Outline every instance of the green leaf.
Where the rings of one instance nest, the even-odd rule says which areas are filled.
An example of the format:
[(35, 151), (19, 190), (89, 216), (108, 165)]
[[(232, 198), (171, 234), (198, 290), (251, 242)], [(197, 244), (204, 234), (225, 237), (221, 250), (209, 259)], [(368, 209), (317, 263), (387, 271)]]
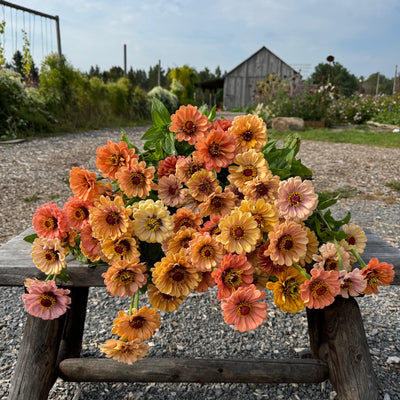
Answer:
[(300, 176), (302, 180), (307, 179), (311, 179), (312, 177), (312, 171), (304, 165), (302, 164), (300, 159), (294, 159), (292, 163), (291, 174), (293, 176)]
[(163, 150), (167, 153), (168, 156), (173, 155), (177, 156), (177, 152), (175, 146), (175, 136), (173, 132), (168, 132), (167, 136), (166, 134), (162, 142), (162, 146)]
[(141, 138), (141, 140), (149, 141), (158, 140), (163, 137), (163, 131), (159, 129), (159, 127), (155, 125), (152, 125), (144, 134)]
[(215, 121), (216, 117), (216, 106), (215, 104), (209, 113), (208, 118), (208, 120), (211, 122)]
[(152, 110), (151, 108), (152, 119), (154, 124), (159, 127), (168, 126), (171, 122), (171, 120), (170, 115), (167, 109), (161, 101), (154, 97), (152, 101)]
[(31, 244), (33, 244), (34, 240), (39, 237), (38, 236), (35, 232), (35, 234), (29, 235), (23, 238), (23, 240)]
[(67, 269), (65, 267), (64, 270), (63, 268), (59, 274), (57, 274), (57, 279), (58, 279), (65, 283), (69, 281), (70, 279), (70, 278), (67, 272), (66, 273)]

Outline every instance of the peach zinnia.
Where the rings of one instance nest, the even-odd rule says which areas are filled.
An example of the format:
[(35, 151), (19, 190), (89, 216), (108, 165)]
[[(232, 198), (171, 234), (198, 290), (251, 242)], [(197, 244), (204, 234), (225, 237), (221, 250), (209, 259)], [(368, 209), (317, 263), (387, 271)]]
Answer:
[(201, 138), (195, 145), (197, 151), (193, 154), (205, 163), (206, 169), (210, 170), (214, 169), (217, 173), (221, 171), (221, 168), (225, 168), (231, 164), (235, 156), (236, 151), (235, 146), (235, 141), (231, 135), (227, 132), (225, 132), (221, 129), (212, 129), (206, 138)]
[(99, 260), (102, 256), (101, 248), (99, 240), (93, 236), (92, 228), (90, 224), (85, 224), (80, 232), (80, 249), (85, 257), (89, 259), (91, 262), (95, 262)]
[(121, 198), (117, 197), (113, 200), (101, 196), (100, 201), (96, 206), (90, 209), (89, 218), (93, 231), (94, 236), (99, 239), (115, 239), (127, 232), (130, 221), (129, 219), (128, 212), (125, 208)]
[(189, 247), (187, 251), (187, 255), (191, 262), (194, 267), (198, 270), (202, 272), (211, 271), (213, 267), (218, 267), (221, 262), (224, 252), (223, 246), (207, 233), (203, 234), (199, 234), (193, 238), (189, 243)]
[(269, 203), (273, 204), (277, 197), (280, 180), (278, 176), (273, 175), (268, 171), (267, 175), (262, 176), (258, 176), (251, 180), (245, 183), (242, 189), (244, 195), (247, 200), (256, 200), (261, 199)]
[(351, 250), (355, 250), (358, 254), (358, 255), (362, 255), (366, 246), (367, 239), (364, 230), (359, 226), (353, 223), (349, 225), (343, 225), (342, 228), (345, 233), (346, 233), (347, 237), (339, 242), (339, 243), (344, 249), (350, 253), (350, 262), (354, 263), (357, 261), (355, 256), (351, 252)]
[(61, 239), (69, 229), (67, 216), (64, 211), (60, 209), (56, 204), (50, 203), (45, 203), (42, 207), (38, 207), (36, 211), (33, 216), (32, 221), (33, 227), (38, 236), (43, 238), (54, 239), (56, 238)]
[(154, 307), (163, 311), (167, 313), (178, 310), (180, 306), (187, 297), (188, 296), (172, 296), (161, 292), (156, 286), (149, 284), (147, 293), (149, 298), (150, 304)]
[(122, 167), (116, 175), (116, 179), (122, 191), (129, 197), (135, 197), (137, 196), (144, 200), (149, 194), (151, 190), (156, 189), (157, 185), (153, 181), (155, 170), (153, 166), (146, 168), (146, 162), (144, 161), (137, 162), (136, 160), (132, 160), (128, 166)]
[(259, 263), (259, 268), (263, 271), (269, 275), (277, 276), (286, 270), (288, 266), (284, 264), (280, 265), (273, 262), (267, 252), (270, 242), (268, 239), (265, 244), (262, 245), (256, 249)]
[(109, 358), (112, 358), (117, 361), (125, 363), (130, 365), (147, 355), (150, 347), (147, 343), (141, 343), (139, 339), (136, 339), (132, 341), (118, 340), (114, 339), (110, 339), (104, 344), (100, 346), (100, 350)]
[(318, 270), (314, 268), (311, 271), (311, 279), (306, 281), (301, 285), (300, 292), (301, 297), (307, 308), (321, 309), (333, 303), (335, 296), (339, 294), (340, 288), (339, 271), (332, 271)]
[(131, 297), (136, 293), (138, 289), (144, 286), (147, 282), (146, 265), (140, 262), (139, 258), (135, 258), (130, 261), (122, 260), (114, 262), (102, 276), (107, 289), (111, 296), (117, 296), (121, 298)]
[(203, 115), (200, 110), (190, 104), (186, 106), (182, 106), (177, 110), (175, 114), (171, 115), (171, 119), (172, 123), (169, 129), (172, 132), (177, 132), (175, 139), (179, 141), (186, 141), (190, 144), (193, 145), (202, 137), (206, 135), (207, 130), (210, 125), (207, 116)]
[(126, 166), (133, 159), (138, 160), (139, 156), (135, 154), (134, 148), (128, 149), (127, 143), (122, 141), (118, 143), (115, 143), (110, 140), (108, 140), (106, 145), (102, 147), (98, 147), (96, 151), (97, 155), (96, 167), (102, 172), (104, 177), (114, 180), (116, 175), (120, 168)]
[(254, 250), (259, 239), (261, 233), (257, 222), (249, 212), (243, 212), (236, 208), (229, 216), (226, 216), (220, 220), (219, 226), (221, 233), (216, 238), (216, 240), (224, 245), (225, 249), (229, 252), (234, 252), (240, 254), (249, 253)]
[(126, 340), (130, 341), (138, 338), (140, 341), (149, 340), (155, 331), (160, 325), (160, 314), (157, 313), (158, 309), (151, 309), (146, 306), (138, 310), (133, 308), (131, 316), (122, 310), (117, 313), (119, 317), (114, 320), (113, 327), (111, 332), (120, 336), (121, 340)]
[(31, 255), (34, 263), (36, 267), (47, 275), (52, 274), (58, 275), (67, 265), (65, 258), (66, 257), (65, 250), (61, 245), (61, 243), (59, 239), (36, 238), (33, 243), (32, 248)]
[(28, 293), (22, 295), (22, 299), (24, 303), (25, 307), (29, 314), (44, 320), (52, 320), (58, 318), (65, 313), (71, 302), (71, 298), (67, 296), (70, 292), (69, 290), (58, 288), (53, 280), (45, 281), (31, 280), (26, 285)]
[(235, 140), (238, 152), (244, 152), (254, 148), (257, 151), (259, 151), (266, 145), (267, 141), (267, 130), (265, 122), (258, 116), (248, 114), (250, 115), (238, 116), (235, 117), (229, 130)]
[(223, 217), (222, 215), (218, 215), (212, 214), (209, 221), (205, 222), (203, 226), (198, 232), (203, 233), (208, 232), (211, 236), (215, 236), (220, 235), (221, 231), (219, 227), (219, 223), (220, 221)]
[[(319, 269), (324, 269), (328, 271), (333, 270), (339, 270), (340, 268), (338, 252), (335, 244), (331, 242), (328, 242), (320, 246), (319, 250), (319, 254), (314, 254), (312, 258), (315, 262), (314, 264), (314, 268)], [(343, 247), (339, 245), (339, 251), (343, 266), (346, 271), (348, 271), (351, 269), (350, 262), (350, 256)]]
[(235, 203), (236, 201), (234, 193), (229, 191), (222, 191), (222, 187), (218, 186), (213, 193), (209, 196), (207, 200), (199, 205), (200, 212), (203, 216), (216, 215), (220, 215), (229, 214), (235, 207)]
[(162, 243), (162, 248), (165, 254), (169, 251), (173, 253), (177, 253), (183, 249), (188, 249), (190, 242), (195, 236), (197, 234), (197, 230), (193, 228), (186, 228), (184, 225), (180, 230), (176, 232), (173, 236), (166, 241)]
[(68, 222), (71, 228), (80, 231), (84, 224), (88, 223), (89, 219), (89, 212), (90, 208), (94, 206), (93, 202), (85, 201), (75, 196), (68, 199), (63, 208), (68, 219)]
[(275, 204), (280, 216), (287, 219), (291, 219), (297, 221), (304, 221), (312, 214), (318, 203), (318, 197), (315, 193), (311, 181), (307, 180), (302, 181), (300, 177), (292, 177), (286, 180), (280, 182), (278, 193), (278, 197)]
[(125, 260), (129, 261), (135, 258), (140, 256), (138, 249), (138, 245), (135, 239), (130, 234), (126, 234), (114, 239), (103, 239), (100, 243), (102, 252), (107, 259), (107, 262), (110, 263), (120, 260)]
[(200, 161), (197, 157), (193, 156), (194, 157), (190, 156), (186, 158), (181, 158), (177, 160), (176, 167), (176, 176), (180, 181), (185, 183), (191, 178), (193, 174), (205, 168), (204, 163)]
[(167, 206), (176, 207), (180, 207), (185, 199), (185, 193), (182, 189), (182, 185), (175, 175), (171, 175), (167, 176), (163, 176), (159, 179), (158, 188), (158, 195), (159, 199), (163, 201)]
[(367, 282), (367, 286), (363, 293), (370, 294), (378, 292), (378, 286), (387, 286), (393, 281), (395, 273), (393, 269), (393, 265), (385, 262), (381, 262), (376, 258), (371, 258), (367, 266), (361, 270), (361, 274), (363, 275)]
[(73, 167), (70, 172), (70, 186), (73, 193), (75, 195), (83, 200), (87, 200), (92, 201), (94, 197), (95, 192), (96, 178), (96, 174), (88, 171), (83, 167), (80, 169), (77, 167)]
[(265, 298), (265, 294), (263, 291), (257, 290), (253, 284), (248, 287), (239, 289), (221, 303), (222, 313), (224, 320), (227, 324), (234, 324), (234, 329), (242, 332), (254, 330), (263, 323), (267, 316), (267, 304), (264, 302), (259, 302)]
[(192, 211), (184, 207), (178, 209), (174, 216), (174, 232), (176, 232), (182, 228), (182, 227), (198, 229), (201, 225), (203, 221), (202, 217), (199, 213), (195, 213)]
[(217, 299), (219, 300), (228, 298), (231, 294), (239, 288), (249, 286), (253, 281), (253, 273), (254, 271), (252, 265), (248, 262), (247, 257), (243, 254), (239, 255), (233, 254), (228, 254), (223, 257), (221, 264), (218, 269), (212, 272), (212, 276), (216, 281), (218, 288), (218, 294)]
[(293, 262), (297, 262), (306, 255), (308, 239), (306, 231), (302, 227), (301, 225), (293, 221), (287, 221), (283, 223), (274, 225), (274, 231), (269, 232), (268, 236), (270, 241), (268, 248), (265, 253), (265, 255), (269, 256), (273, 262), (282, 265), (292, 266)]
[(189, 189), (190, 194), (197, 200), (201, 202), (206, 201), (210, 195), (214, 192), (218, 185), (218, 181), (212, 171), (201, 170), (192, 175), (188, 182), (186, 183)]

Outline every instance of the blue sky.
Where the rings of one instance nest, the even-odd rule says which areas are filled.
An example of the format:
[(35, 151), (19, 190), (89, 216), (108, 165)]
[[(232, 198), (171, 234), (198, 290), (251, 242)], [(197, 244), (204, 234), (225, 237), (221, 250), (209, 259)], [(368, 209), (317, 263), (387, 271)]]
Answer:
[[(393, 77), (396, 63), (400, 65), (400, 2), (396, 0), (208, 0), (201, 1), (184, 0), (18, 0), (10, 2), (60, 17), (62, 51), (72, 65), (82, 71), (88, 71), (91, 65), (98, 65), (102, 71), (116, 65), (123, 67), (123, 44), (127, 45), (127, 68), (148, 70), (160, 60), (164, 69), (187, 64), (199, 70), (207, 67), (213, 72), (218, 65), (224, 71), (229, 71), (262, 47), (265, 46), (294, 68), (301, 71), (305, 76), (314, 71), (315, 66), (331, 54), (354, 75), (367, 77), (378, 71), (388, 77)], [(56, 50), (56, 44), (54, 24), (40, 18), (13, 11), (0, 5), (0, 20), (6, 19), (6, 33), (0, 40), (5, 43), (6, 57), (10, 60), (18, 42), (18, 49), (22, 48), (21, 31), (24, 27), (31, 39), (35, 63), (40, 64), (44, 53)]]

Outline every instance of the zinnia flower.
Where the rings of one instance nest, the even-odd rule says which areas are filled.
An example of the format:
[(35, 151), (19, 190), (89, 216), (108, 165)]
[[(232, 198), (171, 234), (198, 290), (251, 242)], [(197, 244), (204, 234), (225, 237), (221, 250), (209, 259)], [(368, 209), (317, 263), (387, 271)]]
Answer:
[(202, 293), (207, 291), (209, 287), (213, 287), (217, 284), (216, 283), (214, 279), (213, 280), (212, 273), (209, 271), (202, 273), (202, 279), (199, 284), (195, 289), (196, 292)]
[(56, 238), (61, 239), (69, 229), (68, 221), (67, 216), (64, 211), (60, 209), (56, 204), (50, 203), (45, 203), (42, 207), (38, 207), (36, 211), (33, 216), (32, 221), (33, 227), (38, 236), (49, 239), (54, 239)]
[(267, 252), (270, 242), (268, 239), (265, 244), (262, 245), (256, 249), (259, 262), (259, 268), (263, 271), (269, 275), (277, 276), (287, 269), (289, 267), (284, 264), (280, 265), (273, 262)]
[(310, 230), (307, 226), (303, 226), (303, 229), (306, 231), (308, 240), (307, 246), (307, 250), (305, 256), (301, 258), (300, 259), (299, 261), (300, 265), (304, 267), (307, 264), (311, 264), (313, 259), (314, 254), (318, 253), (319, 243), (318, 238), (314, 232)]
[(147, 355), (150, 346), (146, 343), (140, 343), (140, 339), (136, 339), (132, 341), (126, 341), (122, 340), (110, 339), (104, 344), (100, 346), (100, 350), (109, 358), (112, 358), (117, 361), (125, 363), (130, 365)]
[(133, 212), (133, 228), (136, 236), (141, 240), (150, 243), (161, 243), (173, 234), (173, 218), (170, 214), (166, 206), (159, 200), (155, 202), (149, 199), (150, 200), (141, 201)]
[(318, 197), (315, 193), (311, 181), (307, 180), (302, 181), (300, 177), (292, 177), (286, 180), (280, 182), (278, 193), (278, 197), (275, 204), (280, 216), (287, 219), (291, 219), (297, 221), (302, 221), (307, 219), (312, 214), (318, 203)]
[(83, 225), (89, 222), (89, 212), (90, 208), (94, 206), (93, 202), (85, 201), (75, 196), (68, 199), (68, 200), (64, 205), (63, 209), (67, 217), (69, 225), (73, 229), (80, 231), (83, 227)]
[(135, 148), (128, 149), (127, 143), (123, 142), (115, 143), (110, 140), (108, 140), (106, 145), (102, 147), (98, 147), (96, 151), (97, 155), (96, 167), (103, 173), (103, 177), (109, 178), (115, 181), (116, 174), (121, 167), (127, 166), (132, 159), (138, 160), (139, 156), (135, 154)]
[(308, 239), (306, 231), (302, 227), (301, 225), (293, 221), (287, 221), (283, 223), (274, 225), (274, 231), (269, 232), (268, 236), (270, 241), (269, 246), (264, 255), (270, 256), (272, 262), (282, 265), (292, 266), (293, 262), (297, 262), (306, 255)]
[(340, 285), (340, 295), (345, 298), (349, 298), (349, 296), (354, 296), (352, 297), (358, 296), (363, 293), (367, 286), (367, 282), (365, 278), (361, 273), (361, 271), (357, 268), (356, 268), (349, 272), (343, 270), (339, 271)]
[(229, 131), (235, 140), (238, 152), (245, 152), (251, 149), (255, 149), (256, 151), (260, 151), (264, 147), (267, 142), (267, 130), (265, 122), (258, 116), (248, 114), (250, 115), (236, 116), (233, 121)]
[(155, 170), (153, 166), (146, 168), (146, 162), (144, 161), (137, 162), (136, 160), (132, 160), (128, 166), (122, 167), (116, 175), (116, 179), (122, 191), (129, 197), (135, 197), (137, 196), (143, 199), (147, 197), (152, 189), (156, 189), (157, 185), (153, 181)]
[(177, 132), (175, 139), (179, 141), (186, 141), (190, 144), (193, 145), (202, 137), (206, 135), (207, 130), (210, 125), (207, 116), (203, 115), (196, 107), (189, 104), (186, 106), (182, 106), (177, 110), (175, 114), (171, 115), (171, 119), (172, 123), (169, 129), (172, 132)]
[(115, 239), (105, 239), (100, 242), (101, 247), (103, 255), (107, 258), (107, 262), (110, 263), (120, 260), (124, 260), (129, 261), (135, 258), (140, 256), (138, 249), (138, 245), (136, 241), (129, 233)]
[(180, 306), (187, 297), (188, 296), (172, 296), (164, 293), (160, 291), (157, 287), (153, 285), (149, 285), (147, 293), (149, 298), (150, 304), (154, 307), (163, 311), (167, 313), (178, 310)]
[[(331, 242), (328, 242), (320, 246), (319, 251), (320, 254), (316, 254), (312, 257), (315, 262), (314, 268), (319, 269), (324, 269), (328, 271), (333, 270), (338, 270), (340, 269), (338, 253), (335, 244)], [(351, 268), (350, 263), (350, 255), (346, 252), (344, 248), (339, 245), (339, 249), (344, 269), (348, 272)]]
[(205, 222), (203, 226), (198, 232), (203, 233), (208, 232), (211, 236), (215, 236), (219, 235), (221, 232), (219, 225), (220, 219), (224, 217), (222, 215), (218, 215), (212, 214), (209, 221)]
[(201, 273), (187, 261), (186, 253), (183, 249), (178, 253), (174, 253), (168, 252), (166, 257), (162, 258), (160, 262), (155, 263), (155, 267), (151, 269), (153, 276), (152, 274), (153, 282), (161, 292), (177, 297), (181, 296), (185, 296), (196, 288), (201, 280)]
[(122, 310), (117, 313), (119, 317), (114, 320), (113, 327), (111, 332), (120, 336), (121, 340), (126, 340), (131, 341), (138, 338), (140, 341), (149, 340), (155, 331), (160, 325), (160, 314), (157, 313), (158, 309), (151, 309), (146, 306), (138, 310), (134, 308), (132, 310), (132, 314), (128, 315), (125, 311)]
[(318, 270), (314, 268), (311, 271), (311, 279), (304, 282), (300, 288), (300, 295), (307, 308), (321, 309), (333, 303), (335, 296), (339, 294), (340, 288), (339, 271), (332, 271)]
[(194, 157), (190, 156), (186, 158), (181, 158), (177, 160), (176, 167), (176, 176), (181, 182), (186, 183), (193, 175), (195, 173), (205, 168), (204, 163), (200, 161), (197, 157), (193, 156)]
[(255, 285), (251, 285), (245, 288), (241, 287), (228, 298), (221, 302), (222, 313), (225, 323), (230, 324), (234, 324), (234, 329), (242, 332), (254, 330), (263, 323), (267, 316), (267, 304), (264, 302), (259, 302), (265, 298), (265, 293), (256, 289)]
[(80, 248), (84, 256), (90, 260), (91, 262), (95, 262), (99, 260), (102, 256), (101, 248), (99, 240), (93, 236), (92, 228), (90, 224), (85, 224), (81, 230), (80, 235)]
[(61, 243), (59, 239), (36, 238), (33, 243), (32, 247), (31, 256), (36, 267), (43, 272), (48, 275), (53, 274), (57, 275), (65, 268), (67, 264), (65, 258), (65, 249), (61, 245)]
[(217, 299), (219, 300), (228, 298), (230, 295), (240, 287), (248, 287), (253, 281), (253, 268), (244, 254), (238, 255), (229, 253), (225, 255), (218, 269), (212, 272), (212, 276), (216, 281), (218, 288), (218, 294)]
[(222, 192), (222, 187), (218, 186), (213, 193), (209, 196), (207, 200), (199, 205), (200, 212), (204, 216), (208, 216), (212, 214), (217, 215), (221, 215), (228, 214), (234, 209), (235, 205), (235, 197), (234, 193), (230, 192)]
[(44, 320), (51, 320), (56, 319), (65, 313), (71, 302), (71, 298), (67, 296), (70, 292), (69, 290), (58, 288), (53, 280), (43, 281), (33, 280), (29, 280), (28, 284), (26, 285), (28, 293), (22, 295), (22, 297), (26, 310), (29, 314)]
[(355, 256), (351, 252), (351, 250), (355, 250), (361, 256), (366, 246), (367, 239), (364, 230), (359, 226), (353, 223), (349, 225), (343, 225), (342, 228), (345, 233), (346, 233), (347, 237), (338, 243), (350, 254), (350, 262), (354, 263), (357, 261)]
[(261, 199), (255, 201), (243, 200), (239, 208), (243, 212), (250, 212), (254, 219), (257, 221), (258, 227), (262, 232), (268, 232), (273, 230), (273, 226), (278, 222), (278, 215), (273, 205), (265, 202)]
[(211, 269), (220, 265), (224, 252), (223, 246), (207, 233), (203, 234), (199, 234), (192, 239), (189, 243), (189, 247), (187, 251), (187, 255), (190, 260), (191, 264), (198, 270), (202, 272), (211, 271)]
[(252, 150), (246, 152), (238, 154), (235, 158), (234, 163), (238, 165), (232, 165), (228, 167), (229, 172), (228, 179), (232, 184), (236, 186), (241, 190), (243, 189), (246, 183), (256, 178), (257, 176), (261, 178), (270, 173), (268, 169), (268, 164), (264, 157), (263, 153)]
[(111, 296), (117, 296), (121, 298), (131, 297), (136, 293), (138, 289), (144, 286), (147, 282), (146, 265), (140, 262), (139, 258), (135, 258), (129, 261), (125, 260), (115, 261), (102, 276), (107, 289)]
[(159, 179), (164, 176), (175, 175), (176, 171), (176, 164), (179, 159), (183, 159), (184, 161), (185, 157), (183, 156), (179, 156), (177, 157), (173, 155), (167, 157), (163, 160), (160, 160), (158, 164), (157, 170), (157, 174)]
[(203, 221), (202, 217), (199, 213), (195, 213), (192, 211), (184, 207), (177, 209), (177, 212), (173, 215), (174, 221), (174, 232), (176, 232), (183, 227), (196, 229), (197, 230), (201, 225)]
[(197, 151), (193, 154), (205, 163), (206, 169), (210, 170), (214, 169), (217, 173), (221, 171), (221, 168), (225, 168), (231, 164), (235, 156), (236, 151), (235, 146), (235, 141), (231, 135), (221, 129), (212, 129), (206, 137), (198, 140), (195, 146)]
[(249, 212), (243, 212), (236, 208), (229, 216), (226, 216), (221, 219), (219, 225), (221, 232), (216, 238), (217, 241), (223, 244), (226, 250), (230, 252), (234, 252), (240, 254), (248, 253), (254, 250), (260, 237), (260, 231), (257, 222)]
[(124, 206), (123, 201), (119, 196), (112, 200), (101, 195), (100, 202), (90, 209), (89, 216), (90, 223), (92, 227), (94, 236), (99, 239), (115, 239), (121, 236), (128, 231), (128, 229), (130, 222), (128, 212)]
[(376, 258), (371, 258), (367, 266), (361, 270), (361, 273), (365, 278), (367, 282), (367, 286), (363, 293), (370, 294), (378, 292), (378, 286), (388, 286), (392, 282), (394, 278), (394, 274), (393, 265), (385, 262), (381, 262)]
[(96, 173), (91, 173), (84, 168), (80, 169), (77, 167), (73, 167), (70, 172), (70, 186), (73, 193), (75, 195), (83, 200), (92, 201), (95, 193), (96, 177)]
[(249, 200), (256, 200), (261, 199), (268, 203), (273, 204), (277, 197), (280, 180), (279, 176), (273, 176), (272, 173), (268, 173), (262, 176), (257, 176), (253, 179), (246, 182), (244, 186), (241, 188), (246, 199)]
[(162, 243), (162, 248), (165, 254), (169, 251), (173, 253), (177, 253), (183, 249), (188, 249), (190, 241), (194, 238), (197, 233), (197, 230), (193, 228), (186, 228), (184, 225), (180, 230), (173, 234), (169, 239)]
[(228, 118), (222, 118), (216, 120), (211, 123), (210, 130), (212, 129), (216, 129), (220, 128), (224, 131), (227, 131), (232, 125), (232, 120)]
[(218, 185), (218, 181), (215, 176), (213, 172), (205, 170), (201, 170), (192, 175), (192, 176), (186, 184), (189, 189), (191, 195), (197, 200), (201, 202), (206, 201), (210, 195), (214, 192)]
[(274, 282), (268, 282), (266, 287), (274, 292), (274, 302), (282, 311), (286, 311), (291, 313), (295, 313), (303, 309), (305, 305), (300, 295), (300, 285), (307, 279), (298, 271), (292, 267), (288, 267), (278, 275), (278, 281)]
[(158, 188), (158, 195), (159, 199), (163, 201), (167, 206), (176, 207), (180, 207), (185, 199), (185, 193), (182, 189), (182, 185), (176, 176), (172, 174), (168, 176), (163, 176), (159, 179)]

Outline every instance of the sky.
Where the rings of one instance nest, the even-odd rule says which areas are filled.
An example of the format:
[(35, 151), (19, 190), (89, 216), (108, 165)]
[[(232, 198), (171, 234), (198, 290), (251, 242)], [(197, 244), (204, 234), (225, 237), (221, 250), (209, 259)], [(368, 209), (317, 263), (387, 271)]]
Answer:
[[(189, 64), (198, 71), (208, 67), (213, 73), (218, 65), (223, 72), (231, 70), (264, 46), (306, 77), (329, 55), (358, 77), (378, 72), (389, 78), (394, 77), (396, 64), (400, 65), (400, 0), (394, 0), (165, 0), (11, 0), (10, 2), (51, 15), (58, 15), (60, 19), (61, 41), (62, 52), (73, 66), (83, 72), (88, 72), (91, 66), (99, 65), (101, 72), (115, 66), (124, 66), (124, 43), (127, 49), (127, 68), (147, 70), (160, 62), (164, 70)], [(0, 20), (6, 20), (5, 34), (0, 36), (8, 61), (17, 49), (22, 49), (22, 28), (27, 32), (35, 63), (39, 66), (45, 55), (57, 49), (54, 21), (25, 13), (0, 5)]]

